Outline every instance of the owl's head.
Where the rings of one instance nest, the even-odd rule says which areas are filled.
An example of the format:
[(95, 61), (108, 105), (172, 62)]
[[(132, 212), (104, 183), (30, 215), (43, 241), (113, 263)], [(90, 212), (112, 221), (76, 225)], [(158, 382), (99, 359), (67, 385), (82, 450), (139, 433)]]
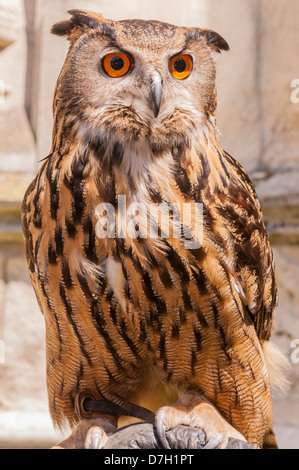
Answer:
[(57, 84), (54, 107), (64, 114), (68, 126), (72, 126), (80, 137), (89, 141), (115, 139), (125, 142), (147, 141), (152, 148), (160, 149), (170, 141), (179, 144), (181, 140), (188, 139), (196, 126), (213, 116), (216, 108), (215, 63), (213, 52), (230, 49), (227, 43), (219, 34), (210, 30), (176, 26), (156, 21), (131, 20), (111, 21), (96, 13), (79, 10), (70, 10), (71, 18), (53, 25), (52, 33), (67, 37), (71, 45)]

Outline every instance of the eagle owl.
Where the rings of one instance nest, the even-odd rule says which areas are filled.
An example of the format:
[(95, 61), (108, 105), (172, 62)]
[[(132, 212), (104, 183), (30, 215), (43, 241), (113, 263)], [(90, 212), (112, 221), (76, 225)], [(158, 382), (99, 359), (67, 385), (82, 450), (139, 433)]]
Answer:
[[(222, 149), (217, 139), (215, 120), (216, 97), (214, 52), (230, 49), (227, 43), (218, 33), (205, 29), (175, 26), (157, 21), (130, 20), (111, 21), (96, 13), (71, 9), (69, 19), (53, 25), (52, 32), (69, 40), (70, 47), (56, 86), (53, 106), (54, 122), (52, 148), (24, 196), (22, 220), (30, 276), (46, 326), (47, 383), (50, 413), (58, 427), (68, 423), (73, 431), (60, 447), (102, 447), (124, 413), (110, 410), (111, 403), (123, 410), (137, 405), (155, 412), (155, 424), (162, 446), (170, 447), (167, 431), (181, 424), (203, 429), (208, 447), (225, 447), (230, 436), (264, 447), (277, 447), (272, 422), (271, 388), (267, 364), (275, 352), (269, 342), (276, 299), (276, 290), (272, 254), (255, 191), (243, 168)], [(86, 396), (107, 405), (107, 409), (87, 411)], [(170, 229), (167, 233), (162, 225), (168, 213)], [(191, 206), (189, 216), (183, 216), (183, 208)], [(196, 447), (197, 443), (191, 439), (183, 445)], [(196, 235), (196, 226), (201, 220), (201, 235)], [(112, 227), (107, 212), (117, 220)], [(126, 213), (120, 206), (125, 201)]]

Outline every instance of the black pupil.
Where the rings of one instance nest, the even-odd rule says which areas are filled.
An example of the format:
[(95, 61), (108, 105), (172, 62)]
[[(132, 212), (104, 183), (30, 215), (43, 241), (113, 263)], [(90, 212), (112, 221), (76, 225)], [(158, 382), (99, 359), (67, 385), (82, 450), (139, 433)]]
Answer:
[(175, 61), (174, 65), (174, 69), (179, 73), (181, 73), (185, 71), (186, 67), (186, 62), (183, 58), (179, 58)]
[(116, 56), (111, 59), (111, 66), (113, 70), (117, 71), (121, 70), (124, 66), (124, 61), (121, 57), (117, 56)]

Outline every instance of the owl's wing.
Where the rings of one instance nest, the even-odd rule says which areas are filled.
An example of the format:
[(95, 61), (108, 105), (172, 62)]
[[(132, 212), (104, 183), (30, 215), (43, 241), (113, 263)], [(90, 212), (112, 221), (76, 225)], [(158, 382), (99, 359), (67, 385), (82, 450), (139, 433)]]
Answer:
[(255, 327), (259, 339), (266, 340), (270, 338), (273, 321), (273, 315), (277, 302), (277, 290), (274, 269), (273, 255), (264, 223), (259, 201), (252, 183), (245, 171), (237, 161), (225, 152), (225, 160), (231, 174), (231, 178), (228, 189), (227, 199), (223, 205), (217, 207), (218, 212), (225, 222), (232, 237), (235, 256), (235, 275), (236, 287), (240, 292), (244, 305)]
[(32, 216), (30, 208), (30, 204), (28, 204), (28, 200), (32, 194), (36, 186), (37, 179), (38, 177), (36, 176), (27, 189), (23, 199), (21, 211), (21, 218), (22, 226), (26, 257), (28, 265), (29, 271), (29, 275), (31, 279), (32, 284), (41, 312), (42, 310), (42, 306), (38, 295), (37, 282), (36, 270), (35, 269), (34, 238), (31, 231), (32, 227)]

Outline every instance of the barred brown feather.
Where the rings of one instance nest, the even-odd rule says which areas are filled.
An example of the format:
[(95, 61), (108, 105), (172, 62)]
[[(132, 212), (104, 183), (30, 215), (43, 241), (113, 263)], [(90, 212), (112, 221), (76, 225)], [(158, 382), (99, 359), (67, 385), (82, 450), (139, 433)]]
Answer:
[[(71, 47), (57, 84), (54, 100), (54, 125), (52, 149), (26, 193), (22, 208), (22, 218), (27, 257), (32, 282), (46, 325), (48, 395), (52, 419), (61, 426), (66, 419), (72, 426), (79, 420), (74, 406), (77, 393), (92, 390), (103, 398), (121, 404), (128, 402), (140, 403), (155, 411), (187, 390), (199, 391), (216, 406), (229, 423), (251, 442), (262, 446), (272, 427), (270, 386), (262, 349), (271, 333), (276, 294), (272, 254), (257, 197), (248, 176), (238, 163), (222, 149), (216, 137), (213, 114), (216, 107), (215, 88), (215, 66), (211, 47), (227, 49), (227, 44), (219, 35), (203, 34), (203, 30), (177, 27), (157, 22), (126, 21), (112, 22), (94, 14), (72, 12), (72, 21), (53, 26), (54, 33), (70, 35)], [(203, 206), (203, 238), (201, 247), (186, 249), (184, 238), (162, 237), (159, 219), (154, 213), (154, 222), (159, 228), (159, 238), (99, 238), (96, 233), (96, 207), (102, 202), (111, 204), (117, 210), (118, 195), (124, 195), (128, 203), (137, 201), (141, 206), (139, 230), (144, 230), (150, 204), (199, 203)], [(131, 73), (122, 80), (112, 79), (99, 71), (104, 50), (129, 51), (135, 65)], [(194, 56), (192, 75), (183, 83), (177, 83), (166, 68), (167, 58), (184, 49)], [(161, 113), (155, 120), (148, 103), (150, 76), (154, 69), (164, 76)]]

